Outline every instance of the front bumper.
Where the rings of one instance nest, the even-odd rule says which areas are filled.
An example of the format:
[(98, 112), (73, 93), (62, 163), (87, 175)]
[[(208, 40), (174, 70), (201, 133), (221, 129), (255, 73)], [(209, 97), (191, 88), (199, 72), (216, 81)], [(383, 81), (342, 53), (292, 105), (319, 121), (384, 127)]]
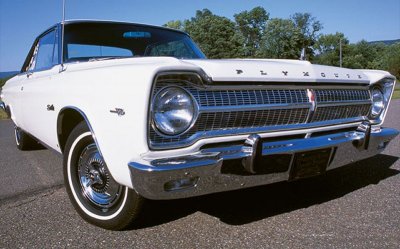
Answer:
[[(172, 199), (183, 198), (268, 184), (291, 179), (291, 172), (295, 156), (302, 152), (313, 151), (330, 147), (332, 152), (326, 166), (326, 170), (331, 170), (375, 155), (383, 151), (389, 142), (400, 133), (396, 130), (391, 128), (376, 128), (371, 130), (371, 126), (363, 124), (355, 131), (343, 131), (332, 134), (306, 138), (288, 139), (271, 141), (261, 139), (255, 134), (251, 135), (243, 145), (229, 145), (203, 149), (196, 153), (172, 158), (147, 160), (143, 159), (129, 163), (133, 187), (140, 194), (149, 199)], [(263, 172), (255, 172), (255, 166), (262, 163)], [(286, 160), (287, 167), (274, 167)], [(229, 170), (230, 165), (234, 165), (233, 170)], [(283, 158), (275, 160), (277, 155)]]

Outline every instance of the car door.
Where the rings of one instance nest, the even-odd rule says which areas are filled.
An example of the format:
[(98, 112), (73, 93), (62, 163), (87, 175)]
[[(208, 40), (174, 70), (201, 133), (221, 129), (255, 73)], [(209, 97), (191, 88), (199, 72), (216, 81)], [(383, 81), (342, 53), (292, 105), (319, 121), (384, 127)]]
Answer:
[(57, 117), (55, 99), (54, 95), (57, 91), (57, 83), (59, 76), (59, 72), (60, 68), (59, 63), (59, 36), (57, 26), (39, 37), (33, 56), (33, 58), (25, 77), (22, 81), (22, 98), (21, 100), (23, 117), (23, 129), (41, 141), (55, 149), (57, 144), (56, 123)]

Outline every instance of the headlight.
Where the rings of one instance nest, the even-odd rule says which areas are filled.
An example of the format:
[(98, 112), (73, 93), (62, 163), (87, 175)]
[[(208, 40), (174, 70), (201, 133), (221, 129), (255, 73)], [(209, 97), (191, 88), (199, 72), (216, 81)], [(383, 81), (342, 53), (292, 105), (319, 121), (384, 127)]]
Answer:
[(371, 113), (372, 118), (375, 118), (379, 116), (382, 112), (385, 106), (383, 93), (382, 92), (379, 88), (374, 88), (372, 91), (372, 99), (373, 103)]
[(193, 122), (195, 118), (196, 112), (195, 104), (190, 94), (183, 89), (178, 87), (167, 87), (158, 92), (154, 98), (152, 108), (152, 116), (154, 124), (159, 131), (164, 134), (169, 135), (177, 135), (182, 133), (189, 129)]

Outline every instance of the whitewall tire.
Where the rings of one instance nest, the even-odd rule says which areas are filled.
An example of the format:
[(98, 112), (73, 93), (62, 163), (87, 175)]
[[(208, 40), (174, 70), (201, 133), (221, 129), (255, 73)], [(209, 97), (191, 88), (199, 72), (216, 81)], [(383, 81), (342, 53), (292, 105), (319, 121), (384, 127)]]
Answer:
[(86, 123), (82, 122), (74, 128), (67, 140), (64, 152), (64, 182), (70, 199), (74, 207), (81, 217), (90, 223), (111, 230), (121, 230), (126, 228), (137, 218), (145, 199), (133, 190), (119, 184), (112, 177)]

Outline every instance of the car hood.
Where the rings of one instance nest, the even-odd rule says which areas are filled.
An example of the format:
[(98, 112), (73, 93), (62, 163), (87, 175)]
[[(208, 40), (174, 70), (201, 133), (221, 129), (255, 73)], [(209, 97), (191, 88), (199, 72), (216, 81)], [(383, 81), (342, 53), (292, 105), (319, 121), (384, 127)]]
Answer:
[(165, 71), (202, 71), (203, 76), (207, 77), (210, 83), (215, 82), (239, 82), (253, 84), (256, 82), (260, 84), (264, 82), (285, 83), (295, 82), (322, 83), (370, 84), (386, 77), (393, 78), (388, 72), (372, 70), (359, 70), (319, 65), (314, 65), (307, 61), (293, 60), (266, 59), (178, 59), (171, 57), (141, 57), (137, 58), (115, 59), (110, 60), (67, 64), (67, 71), (75, 71), (117, 67), (122, 68), (128, 67), (130, 72), (132, 66), (155, 73)]
[(314, 65), (307, 61), (292, 60), (264, 59), (236, 59), (220, 60), (202, 59), (200, 60), (182, 60), (182, 62), (189, 63), (199, 67), (210, 77), (212, 81), (219, 82), (232, 82), (236, 81), (255, 82), (324, 82), (347, 83), (369, 83), (368, 76), (361, 71), (357, 70), (335, 67), (318, 65)]

